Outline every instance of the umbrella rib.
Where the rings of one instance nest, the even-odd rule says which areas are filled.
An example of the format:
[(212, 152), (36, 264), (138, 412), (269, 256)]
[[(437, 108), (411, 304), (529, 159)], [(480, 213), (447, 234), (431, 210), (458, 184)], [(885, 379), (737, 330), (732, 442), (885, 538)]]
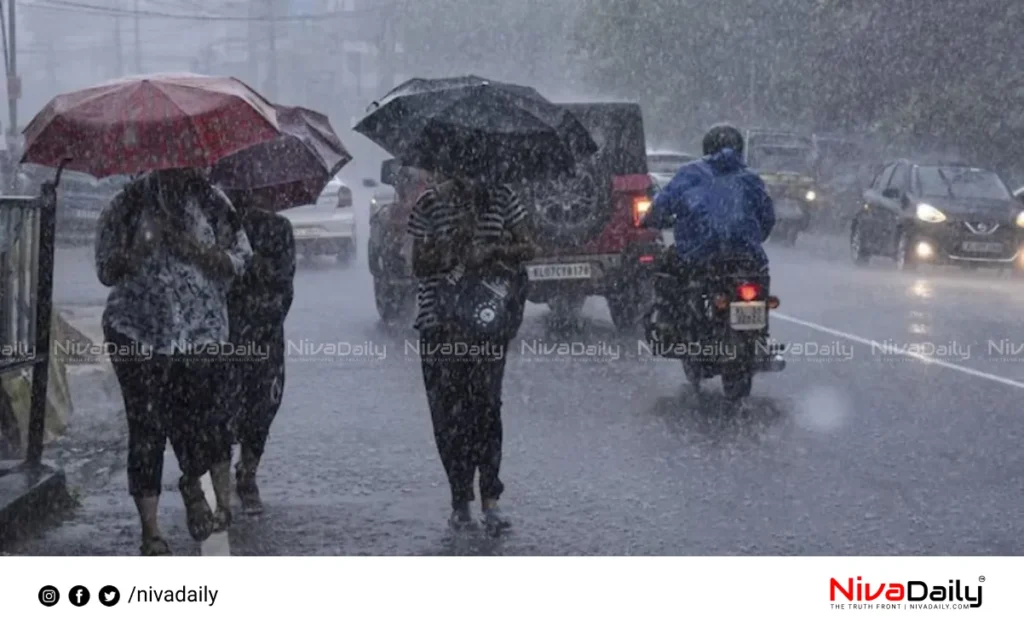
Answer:
[[(183, 115), (189, 123), (189, 128), (193, 133), (197, 142), (205, 155), (209, 156), (209, 149), (206, 145), (204, 135), (199, 133), (191, 114), (178, 104), (170, 94), (162, 86), (154, 84), (148, 80), (144, 80), (139, 83), (144, 83), (156, 87), (167, 99), (171, 106)], [(189, 85), (187, 89), (193, 89)]]
[[(437, 113), (438, 115), (447, 114), (466, 99), (472, 96), (477, 96), (483, 93), (489, 86), (485, 84), (481, 84), (481, 85), (469, 87), (468, 89), (478, 94), (476, 95), (468, 95), (462, 99), (455, 100), (450, 104), (441, 109)], [(542, 120), (536, 115), (522, 108), (517, 108), (520, 112), (529, 117), (535, 122), (540, 124), (544, 127), (552, 127)]]

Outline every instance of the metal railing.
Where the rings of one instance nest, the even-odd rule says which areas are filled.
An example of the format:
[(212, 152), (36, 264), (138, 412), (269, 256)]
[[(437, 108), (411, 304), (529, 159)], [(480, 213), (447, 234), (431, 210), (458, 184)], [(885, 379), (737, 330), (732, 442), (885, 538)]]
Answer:
[(45, 183), (39, 196), (0, 196), (0, 374), (23, 372), (31, 374), (31, 400), (26, 450), (26, 466), (38, 465), (42, 459), (49, 374), (56, 204), (56, 185), (60, 177), (59, 170), (55, 182)]

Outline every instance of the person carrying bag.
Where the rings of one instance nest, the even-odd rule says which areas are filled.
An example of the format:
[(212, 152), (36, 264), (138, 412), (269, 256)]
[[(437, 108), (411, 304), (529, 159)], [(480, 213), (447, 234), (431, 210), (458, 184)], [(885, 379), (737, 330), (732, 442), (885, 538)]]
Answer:
[(521, 324), (526, 295), (526, 274), (522, 264), (536, 253), (527, 231), (527, 212), (512, 188), (453, 180), (426, 190), (418, 199), (409, 220), (409, 233), (413, 240), (413, 269), (419, 281), (417, 327), (420, 334), (420, 352), (425, 386), (438, 450), (450, 484), (453, 510), (449, 524), (458, 531), (475, 525), (470, 509), (475, 475), (479, 472), (484, 527), (495, 534), (511, 526), (497, 506), (504, 487), (499, 477), (502, 449), (501, 395), (508, 345)]

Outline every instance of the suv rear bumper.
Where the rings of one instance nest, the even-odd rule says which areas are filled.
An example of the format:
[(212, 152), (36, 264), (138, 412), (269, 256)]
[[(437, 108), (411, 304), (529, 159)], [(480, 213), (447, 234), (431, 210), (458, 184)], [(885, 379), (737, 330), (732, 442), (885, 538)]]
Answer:
[(528, 263), (526, 267), (549, 265), (565, 265), (589, 263), (592, 272), (589, 279), (530, 279), (528, 299), (536, 303), (545, 303), (555, 298), (568, 295), (589, 296), (604, 296), (627, 291), (632, 287), (652, 280), (659, 249), (655, 242), (635, 243), (622, 253), (608, 254), (586, 254), (540, 257)]

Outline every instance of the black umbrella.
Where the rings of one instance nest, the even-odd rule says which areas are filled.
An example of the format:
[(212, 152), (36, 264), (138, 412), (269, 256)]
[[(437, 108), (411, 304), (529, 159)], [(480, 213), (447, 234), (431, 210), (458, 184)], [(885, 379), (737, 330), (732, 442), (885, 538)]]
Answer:
[(327, 184), (339, 170), (351, 160), (351, 156), (335, 133), (325, 115), (300, 107), (277, 106), (277, 115), (282, 134), (276, 139), (247, 148), (223, 158), (214, 165), (210, 179), (226, 191), (249, 191), (254, 204), (272, 212), (315, 203)]
[(549, 101), (533, 88), (492, 81), (474, 76), (438, 79), (411, 79), (397, 87), (372, 106), (372, 110), (353, 128), (408, 165), (446, 174), (483, 178), (499, 182), (545, 179), (572, 174), (579, 160), (597, 151), (598, 147), (584, 126), (567, 110)]

